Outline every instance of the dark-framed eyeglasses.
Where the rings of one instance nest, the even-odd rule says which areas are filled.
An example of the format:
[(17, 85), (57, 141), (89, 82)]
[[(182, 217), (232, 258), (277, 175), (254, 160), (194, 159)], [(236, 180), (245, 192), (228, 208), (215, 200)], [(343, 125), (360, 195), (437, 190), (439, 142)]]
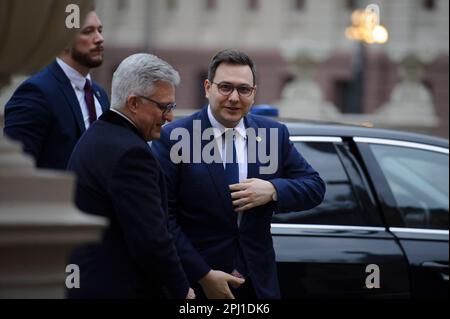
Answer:
[(176, 108), (176, 103), (170, 103), (164, 104), (147, 97), (138, 95), (140, 96), (137, 97), (139, 97), (155, 104), (159, 109), (163, 111), (163, 116), (166, 115), (171, 111)]
[(256, 88), (246, 84), (244, 84), (236, 86), (228, 82), (221, 82), (219, 83), (211, 82), (216, 85), (220, 94), (227, 96), (231, 95), (235, 88), (240, 96), (249, 97), (251, 96), (255, 89)]

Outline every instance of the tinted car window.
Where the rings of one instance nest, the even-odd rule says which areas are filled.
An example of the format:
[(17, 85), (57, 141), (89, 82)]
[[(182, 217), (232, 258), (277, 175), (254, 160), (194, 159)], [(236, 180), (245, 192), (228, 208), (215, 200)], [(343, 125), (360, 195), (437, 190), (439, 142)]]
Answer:
[(362, 210), (358, 203), (352, 184), (340, 159), (336, 149), (333, 143), (305, 142), (298, 142), (294, 144), (301, 154), (321, 176), (326, 183), (326, 192), (324, 200), (320, 205), (312, 209), (306, 211), (278, 214), (274, 216), (273, 222), (278, 223), (303, 224), (342, 225), (364, 226), (368, 224), (363, 217)]
[(405, 223), (406, 227), (413, 228), (448, 229), (449, 221), (449, 162), (448, 155), (440, 153), (423, 150), (395, 146), (379, 145), (370, 145), (372, 150), (378, 163), (384, 174), (395, 199), (399, 210)]

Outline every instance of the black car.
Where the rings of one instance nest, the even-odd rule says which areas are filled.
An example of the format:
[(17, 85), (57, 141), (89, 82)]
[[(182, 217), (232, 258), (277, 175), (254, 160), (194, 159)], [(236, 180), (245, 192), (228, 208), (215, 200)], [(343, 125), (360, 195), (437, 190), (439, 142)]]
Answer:
[(413, 298), (417, 297), (436, 298), (448, 298), (449, 260), (449, 148), (448, 140), (417, 134), (353, 126), (306, 123), (286, 123), (295, 146), (324, 179), (327, 185), (327, 191), (323, 203), (316, 208), (306, 211), (274, 215), (272, 223), (272, 231), (278, 267), (280, 286), (283, 298), (338, 297), (361, 298)]

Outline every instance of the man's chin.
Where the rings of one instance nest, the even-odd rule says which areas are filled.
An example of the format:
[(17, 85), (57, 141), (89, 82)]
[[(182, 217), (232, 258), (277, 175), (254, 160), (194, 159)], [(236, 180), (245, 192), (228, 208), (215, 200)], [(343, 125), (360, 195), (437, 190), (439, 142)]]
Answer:
[(160, 139), (161, 133), (159, 132), (153, 132), (151, 136), (151, 140), (156, 140)]
[(77, 62), (81, 65), (86, 67), (89, 68), (95, 68), (101, 66), (103, 62), (103, 53), (101, 52), (81, 53), (81, 52), (74, 49), (72, 49), (71, 54), (72, 59)]
[(86, 62), (87, 65), (86, 66), (90, 68), (95, 68), (101, 66), (103, 62), (103, 57), (102, 57), (98, 59), (90, 59), (87, 61)]
[[(233, 114), (234, 115), (228, 114), (224, 116), (223, 117), (224, 120), (228, 125), (225, 126), (234, 127), (243, 117), (242, 113), (240, 112), (241, 113)], [(222, 124), (224, 124), (223, 122)]]

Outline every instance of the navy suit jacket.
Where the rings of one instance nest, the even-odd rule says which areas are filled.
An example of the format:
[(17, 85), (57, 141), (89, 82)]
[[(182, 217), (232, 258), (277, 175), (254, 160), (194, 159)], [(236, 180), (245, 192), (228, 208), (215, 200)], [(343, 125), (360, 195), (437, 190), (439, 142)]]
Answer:
[(110, 224), (99, 244), (83, 246), (75, 250), (69, 262), (80, 266), (80, 289), (69, 289), (68, 294), (69, 298), (159, 298), (163, 290), (170, 298), (185, 299), (189, 285), (176, 251), (174, 243), (167, 226), (167, 195), (164, 177), (160, 167), (149, 146), (132, 124), (122, 117), (112, 111), (106, 111), (80, 139), (74, 150), (69, 162), (68, 169), (75, 172), (77, 177), (75, 201), (79, 209), (87, 213), (103, 216), (108, 218)]
[[(69, 80), (56, 61), (55, 61), (35, 75), (31, 77), (19, 86), (5, 107), (5, 119), (4, 134), (13, 139), (22, 142), (24, 151), (32, 156), (35, 160), (36, 166), (42, 168), (65, 169), (69, 158), (76, 143), (85, 130), (85, 126), (80, 106), (73, 88)], [(98, 85), (93, 82), (93, 90), (104, 112), (109, 108), (109, 102), (106, 92)]]
[[(322, 201), (326, 186), (319, 175), (301, 156), (290, 141), (287, 129), (284, 125), (261, 116), (249, 115), (245, 117), (245, 128), (253, 128), (257, 133), (259, 128), (274, 128), (278, 131), (277, 146), (278, 166), (273, 174), (261, 174), (260, 169), (262, 165), (260, 160), (248, 164), (248, 178), (257, 178), (271, 181), (275, 187), (278, 195), (278, 200), (250, 210), (244, 213), (239, 228), (237, 224), (237, 213), (234, 212), (222, 162), (209, 164), (203, 163), (183, 163), (175, 164), (171, 161), (170, 152), (172, 146), (180, 141), (180, 137), (174, 141), (170, 139), (171, 132), (178, 128), (185, 128), (190, 134), (190, 145), (192, 149), (192, 138), (211, 126), (207, 115), (207, 107), (199, 112), (164, 127), (160, 140), (153, 142), (152, 148), (157, 156), (166, 175), (169, 193), (170, 228), (176, 240), (177, 248), (185, 269), (191, 282), (197, 282), (211, 269), (220, 270), (231, 273), (234, 268), (234, 262), (239, 246), (242, 250), (252, 282), (258, 298), (279, 298), (280, 296), (272, 238), (270, 231), (273, 212), (284, 212), (304, 210), (314, 207)], [(201, 132), (196, 132), (193, 120), (201, 121)], [(211, 141), (203, 141), (201, 142), (202, 148)], [(269, 154), (269, 143), (266, 143), (266, 154)], [(270, 130), (266, 138), (270, 141)], [(257, 149), (264, 143), (257, 143)]]

